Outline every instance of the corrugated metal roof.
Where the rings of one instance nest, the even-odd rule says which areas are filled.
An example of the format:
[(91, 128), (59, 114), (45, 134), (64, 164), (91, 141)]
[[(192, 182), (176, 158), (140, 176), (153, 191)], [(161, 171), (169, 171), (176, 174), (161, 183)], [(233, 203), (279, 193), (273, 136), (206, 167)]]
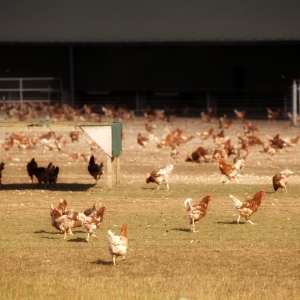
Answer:
[(53, 42), (57, 43), (96, 42), (179, 42), (246, 41), (300, 41), (300, 0), (250, 0), (246, 1), (238, 0), (211, 0), (207, 1), (199, 0), (110, 0), (106, 1), (96, 0), (83, 1), (65, 0), (61, 1), (45, 0), (8, 1), (2, 0), (0, 4), (0, 42)]

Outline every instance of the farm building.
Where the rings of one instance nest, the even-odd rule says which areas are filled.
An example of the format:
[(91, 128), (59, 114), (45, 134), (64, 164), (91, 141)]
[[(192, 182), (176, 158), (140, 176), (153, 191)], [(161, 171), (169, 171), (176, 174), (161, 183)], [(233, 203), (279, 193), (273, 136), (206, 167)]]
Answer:
[(2, 0), (0, 14), (0, 96), (8, 101), (28, 100), (63, 101), (69, 103), (74, 107), (85, 103), (104, 105), (125, 105), (139, 114), (147, 107), (169, 109), (177, 114), (196, 115), (209, 107), (217, 107), (219, 113), (231, 114), (233, 108), (246, 109), (253, 116), (265, 115), (267, 106), (273, 109), (279, 108), (284, 112), (290, 111), (292, 104), (292, 84), (300, 78), (300, 33), (300, 1), (266, 0), (240, 1), (236, 0), (188, 1), (135, 1), (85, 1), (76, 2), (69, 0), (59, 2), (30, 0), (21, 2)]

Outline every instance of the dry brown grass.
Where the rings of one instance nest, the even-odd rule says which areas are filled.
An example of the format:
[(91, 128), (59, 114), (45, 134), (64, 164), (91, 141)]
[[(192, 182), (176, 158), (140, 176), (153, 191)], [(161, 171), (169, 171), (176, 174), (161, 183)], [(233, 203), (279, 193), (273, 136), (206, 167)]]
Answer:
[[(215, 163), (202, 165), (183, 162), (184, 154), (194, 150), (201, 140), (194, 140), (180, 148), (182, 157), (175, 167), (170, 180), (170, 192), (163, 187), (157, 191), (155, 185), (145, 185), (144, 180), (148, 172), (171, 161), (168, 151), (156, 149), (154, 145), (142, 151), (135, 142), (137, 130), (142, 130), (141, 120), (124, 124), (126, 136), (122, 158), (122, 183), (111, 191), (107, 190), (105, 174), (96, 187), (93, 179), (86, 171), (87, 162), (67, 161), (65, 154), (73, 151), (72, 144), (62, 152), (48, 152), (42, 155), (39, 149), (22, 152), (12, 149), (9, 155), (20, 160), (7, 161), (3, 175), (0, 206), (0, 252), (0, 281), (1, 299), (177, 299), (184, 297), (191, 300), (198, 299), (300, 299), (299, 220), (300, 207), (299, 172), (299, 157), (297, 149), (279, 154), (277, 159), (269, 160), (258, 146), (251, 149), (244, 176), (239, 183), (220, 184), (221, 176)], [(102, 226), (96, 233), (98, 238), (92, 238), (89, 243), (85, 242), (86, 234), (84, 228), (74, 229), (74, 235), (65, 240), (50, 223), (50, 203), (57, 204), (60, 199), (67, 199), (70, 208), (81, 211), (89, 207), (96, 201), (107, 207)], [(263, 188), (268, 192), (273, 191), (270, 179), (274, 172), (287, 166), (295, 172), (288, 186), (288, 193), (267, 193), (264, 197), (260, 209), (250, 218), (256, 225), (251, 225), (242, 221), (240, 225), (236, 225), (237, 213), (227, 196), (231, 194), (244, 198)], [(46, 190), (36, 184), (32, 185), (25, 169), (26, 162), (34, 156), (42, 166), (51, 160), (61, 167), (58, 184)], [(108, 229), (117, 232), (124, 221), (128, 222), (128, 232), (130, 247), (125, 261), (113, 266), (107, 248), (106, 234)], [(213, 195), (206, 217), (196, 224), (196, 233), (190, 233), (188, 217), (182, 202), (188, 197), (199, 199), (208, 193)], [(171, 126), (182, 126), (187, 134), (206, 129), (200, 122), (193, 120), (177, 122)], [(280, 129), (265, 123), (266, 128), (262, 128), (259, 134), (262, 138), (266, 132), (271, 131), (270, 135)], [(96, 155), (106, 163), (105, 155), (99, 151)], [(83, 142), (79, 150), (89, 152)], [(227, 134), (233, 134), (238, 128), (238, 124)], [(292, 137), (296, 129), (290, 128), (288, 132)], [(166, 125), (161, 121), (161, 135)]]

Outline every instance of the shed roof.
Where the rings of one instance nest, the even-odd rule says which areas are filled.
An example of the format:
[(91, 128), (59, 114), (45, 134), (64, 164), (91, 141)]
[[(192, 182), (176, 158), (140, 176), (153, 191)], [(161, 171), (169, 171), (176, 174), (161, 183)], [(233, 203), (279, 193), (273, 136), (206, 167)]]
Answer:
[(100, 0), (79, 1), (69, 0), (58, 1), (48, 0), (28, 0), (24, 1), (8, 0), (1, 0), (0, 5), (0, 43), (85, 43), (154, 42), (222, 42), (300, 41), (300, 0), (253, 0), (249, 1), (233, 0), (113, 0), (106, 1)]

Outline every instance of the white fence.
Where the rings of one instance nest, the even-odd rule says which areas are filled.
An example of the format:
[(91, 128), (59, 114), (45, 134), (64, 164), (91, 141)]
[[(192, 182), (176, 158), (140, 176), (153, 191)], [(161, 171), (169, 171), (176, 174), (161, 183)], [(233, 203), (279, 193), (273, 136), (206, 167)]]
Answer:
[(22, 109), (24, 102), (49, 102), (52, 100), (61, 100), (62, 90), (62, 78), (46, 77), (38, 77), (36, 78), (0, 78), (0, 95), (2, 99), (8, 102), (19, 102)]
[(293, 86), (292, 91), (293, 89), (292, 96), (292, 106), (293, 104), (292, 111), (292, 123), (295, 127), (297, 124), (297, 104), (298, 102), (299, 116), (300, 114), (300, 80), (294, 80), (293, 82)]

